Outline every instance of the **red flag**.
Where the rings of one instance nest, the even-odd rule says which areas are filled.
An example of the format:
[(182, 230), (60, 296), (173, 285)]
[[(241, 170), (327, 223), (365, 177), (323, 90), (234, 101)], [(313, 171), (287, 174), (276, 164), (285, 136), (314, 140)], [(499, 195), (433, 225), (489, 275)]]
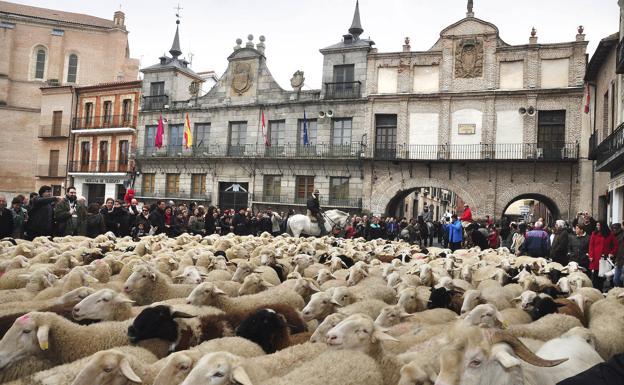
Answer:
[(193, 140), (189, 117), (187, 112), (186, 116), (184, 128), (184, 144), (187, 149), (193, 145)]
[(264, 111), (262, 111), (261, 116), (261, 124), (262, 134), (264, 139), (264, 143), (266, 147), (270, 146), (270, 143), (267, 137), (265, 129), (265, 118)]
[(158, 121), (158, 125), (156, 134), (155, 139), (155, 144), (154, 142), (155, 147), (159, 149), (162, 147), (163, 143), (164, 128), (162, 116), (161, 114), (160, 117)]
[(590, 90), (589, 83), (586, 83), (586, 102), (584, 108), (584, 113), (587, 114), (590, 112)]

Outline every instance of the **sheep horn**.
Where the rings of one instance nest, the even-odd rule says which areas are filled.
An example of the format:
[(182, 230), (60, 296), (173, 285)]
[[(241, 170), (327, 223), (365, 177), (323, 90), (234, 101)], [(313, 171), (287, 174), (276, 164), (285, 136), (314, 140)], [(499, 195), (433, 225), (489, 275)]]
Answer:
[(492, 345), (503, 342), (511, 346), (515, 354), (524, 361), (532, 365), (540, 367), (554, 367), (568, 360), (568, 358), (553, 360), (547, 360), (540, 357), (535, 354), (529, 349), (516, 337), (508, 332), (500, 330), (494, 330), (491, 339)]

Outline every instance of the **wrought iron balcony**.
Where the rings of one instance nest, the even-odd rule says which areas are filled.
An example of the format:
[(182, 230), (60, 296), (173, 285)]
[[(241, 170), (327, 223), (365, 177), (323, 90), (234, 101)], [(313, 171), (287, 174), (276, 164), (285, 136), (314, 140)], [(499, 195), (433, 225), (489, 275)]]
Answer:
[[(282, 195), (260, 195), (253, 194), (252, 199), (254, 203), (264, 204), (283, 205), (305, 206), (308, 199), (307, 197), (288, 196)], [(362, 198), (343, 198), (327, 197), (321, 196), (320, 203), (323, 208), (362, 208)]]
[(205, 192), (197, 191), (188, 191), (180, 189), (150, 189), (141, 189), (137, 196), (138, 198), (153, 199), (194, 200), (200, 202), (212, 202), (212, 196), (211, 192), (203, 191)]
[(48, 139), (65, 138), (69, 138), (69, 125), (56, 125), (52, 124), (50, 125), (39, 125), (38, 136), (39, 138)]
[(72, 127), (73, 130), (95, 129), (124, 128), (136, 128), (137, 122), (137, 117), (133, 115), (105, 115), (101, 116), (83, 117), (73, 118)]
[(622, 38), (618, 44), (617, 48), (616, 69), (616, 73), (619, 74), (624, 74), (624, 38)]
[(160, 149), (152, 146), (139, 148), (138, 156), (146, 158), (179, 157), (212, 158), (262, 158), (273, 159), (277, 158), (290, 159), (316, 159), (320, 158), (341, 159), (358, 159), (363, 156), (363, 147), (359, 141), (346, 144), (335, 144), (321, 143), (313, 145), (289, 144), (266, 146), (262, 144), (231, 145), (219, 144), (198, 144), (189, 148), (179, 145), (162, 146)]
[(166, 107), (164, 106), (169, 104), (169, 100), (168, 95), (156, 95), (152, 96), (143, 96), (142, 111), (153, 110), (161, 110)]
[(337, 82), (325, 83), (325, 99), (355, 99), (361, 97), (361, 81), (353, 81), (351, 82)]
[(460, 145), (414, 145), (400, 144), (393, 148), (389, 147), (379, 147), (371, 150), (370, 156), (375, 160), (421, 160), (425, 161), (474, 160), (537, 160), (541, 161), (564, 160), (577, 160), (579, 155), (579, 148), (578, 143), (566, 143), (561, 142), (544, 144), (530, 143), (508, 144), (482, 144)]
[(131, 170), (129, 159), (123, 160), (94, 161), (70, 161), (69, 166), (69, 173), (125, 173)]
[(604, 140), (598, 145), (595, 151), (595, 155), (597, 163), (596, 168), (597, 171), (612, 171), (624, 165), (624, 122)]
[(67, 164), (42, 163), (37, 165), (36, 176), (42, 178), (62, 178), (66, 177), (67, 173)]

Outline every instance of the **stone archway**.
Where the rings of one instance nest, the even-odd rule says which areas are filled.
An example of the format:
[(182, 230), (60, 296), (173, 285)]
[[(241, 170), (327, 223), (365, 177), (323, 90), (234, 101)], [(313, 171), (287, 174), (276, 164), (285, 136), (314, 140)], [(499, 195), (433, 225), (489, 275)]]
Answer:
[(511, 203), (519, 199), (534, 199), (543, 202), (557, 219), (569, 219), (569, 206), (570, 202), (568, 197), (558, 190), (553, 188), (552, 185), (548, 185), (541, 183), (525, 183), (512, 186), (497, 196), (496, 207), (501, 210), (499, 218), (503, 216), (505, 211)]
[(375, 181), (373, 190), (371, 194), (368, 206), (369, 210), (374, 214), (384, 214), (390, 202), (398, 195), (408, 190), (413, 190), (420, 187), (429, 187), (440, 188), (452, 191), (459, 195), (472, 209), (473, 215), (476, 216), (484, 210), (485, 198), (478, 195), (478, 191), (473, 188), (469, 185), (462, 186), (452, 181), (446, 180), (444, 181), (433, 178), (413, 178), (402, 180), (395, 178), (385, 177)]

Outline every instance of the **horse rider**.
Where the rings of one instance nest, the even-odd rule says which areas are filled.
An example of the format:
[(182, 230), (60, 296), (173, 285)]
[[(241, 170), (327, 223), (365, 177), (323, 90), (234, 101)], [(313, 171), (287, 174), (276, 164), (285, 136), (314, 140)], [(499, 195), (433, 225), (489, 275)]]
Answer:
[(429, 208), (426, 204), (423, 208), (423, 212), (421, 214), (425, 223), (429, 222), (433, 222), (433, 212), (429, 210)]
[(315, 218), (320, 229), (320, 235), (323, 236), (326, 232), (324, 224), (324, 220), (321, 212), (319, 199), (320, 195), (318, 188), (314, 192), (307, 202), (307, 208), (309, 212), (307, 216)]
[(464, 204), (464, 211), (461, 217), (459, 218), (463, 225), (465, 227), (473, 222), (472, 213), (472, 212), (468, 204)]

